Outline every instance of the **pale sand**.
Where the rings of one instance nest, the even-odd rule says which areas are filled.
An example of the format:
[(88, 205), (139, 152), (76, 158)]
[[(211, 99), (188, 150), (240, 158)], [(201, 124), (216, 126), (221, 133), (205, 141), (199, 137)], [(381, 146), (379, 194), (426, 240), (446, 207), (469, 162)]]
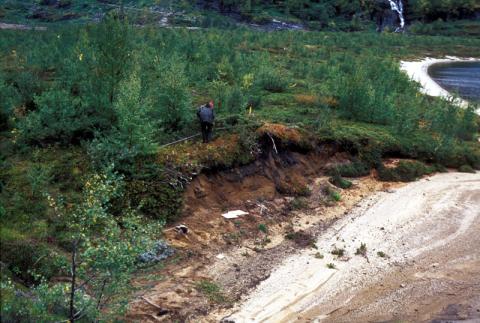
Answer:
[[(412, 183), (391, 193), (379, 193), (361, 203), (359, 207), (318, 237), (317, 244), (319, 250), (306, 250), (287, 259), (247, 297), (232, 310), (228, 320), (238, 323), (261, 322), (349, 322), (388, 321), (396, 319), (419, 322), (434, 319), (448, 304), (465, 304), (476, 311), (471, 318), (480, 319), (480, 309), (476, 303), (480, 290), (480, 238), (478, 234), (480, 226), (480, 174), (447, 173), (441, 174)], [(345, 248), (347, 258), (341, 261), (329, 252), (335, 247)], [(368, 259), (354, 254), (361, 243), (366, 243)], [(385, 252), (389, 258), (382, 258), (377, 255), (378, 251)], [(335, 263), (336, 270), (327, 268), (327, 263)], [(317, 251), (325, 256), (322, 260), (314, 256)]]

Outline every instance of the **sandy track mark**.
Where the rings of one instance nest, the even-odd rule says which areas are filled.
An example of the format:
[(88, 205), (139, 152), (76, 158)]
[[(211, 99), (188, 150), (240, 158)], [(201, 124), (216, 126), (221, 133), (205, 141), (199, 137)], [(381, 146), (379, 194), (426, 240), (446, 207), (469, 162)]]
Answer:
[[(315, 257), (310, 250), (286, 259), (240, 306), (230, 319), (236, 322), (265, 322), (324, 321), (333, 322), (391, 320), (405, 318), (419, 320), (435, 318), (449, 305), (459, 306), (466, 302), (469, 309), (476, 309), (480, 286), (480, 174), (447, 173), (424, 179), (401, 188), (391, 193), (379, 193), (368, 199), (344, 218), (336, 223), (318, 238), (317, 245), (324, 258)], [(356, 249), (364, 242), (367, 248), (367, 257), (355, 255)], [(345, 250), (346, 255), (340, 259), (330, 253), (336, 247)], [(328, 263), (335, 264), (336, 269), (327, 268)], [(480, 313), (475, 310), (469, 317), (477, 313), (480, 320)], [(377, 256), (382, 251), (387, 257)]]

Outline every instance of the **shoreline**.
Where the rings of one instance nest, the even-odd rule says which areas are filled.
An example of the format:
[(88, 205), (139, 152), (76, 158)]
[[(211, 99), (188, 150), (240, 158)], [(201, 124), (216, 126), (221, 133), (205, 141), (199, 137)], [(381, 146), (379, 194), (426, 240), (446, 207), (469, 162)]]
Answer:
[[(459, 62), (478, 62), (480, 59), (474, 58), (463, 58), (451, 56), (447, 56), (441, 59), (427, 57), (419, 61), (400, 61), (400, 69), (408, 75), (410, 79), (419, 83), (420, 85), (420, 91), (424, 94), (431, 96), (440, 97), (447, 99), (452, 99), (455, 104), (465, 109), (469, 104), (469, 102), (460, 98), (454, 98), (448, 91), (443, 88), (432, 78), (428, 72), (430, 67), (436, 64)], [(477, 109), (475, 113), (480, 114), (480, 109)]]

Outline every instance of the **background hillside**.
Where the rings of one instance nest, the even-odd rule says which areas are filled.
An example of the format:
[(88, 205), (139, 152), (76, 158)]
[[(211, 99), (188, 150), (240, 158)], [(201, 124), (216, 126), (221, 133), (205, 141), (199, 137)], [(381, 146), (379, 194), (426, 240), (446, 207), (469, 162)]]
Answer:
[[(154, 23), (166, 26), (212, 27), (231, 28), (251, 24), (268, 26), (273, 21), (290, 22), (291, 26), (313, 30), (339, 30), (350, 31), (371, 29), (379, 15), (389, 15), (390, 4), (387, 0), (327, 1), (298, 0), (272, 1), (251, 0), (239, 1), (223, 0), (219, 1), (211, 0), (184, 1), (161, 0), (125, 1), (117, 0), (53, 0), (21, 1), (5, 0), (0, 6), (0, 21), (14, 23), (23, 23), (41, 25), (56, 23), (84, 23), (100, 20), (106, 12), (121, 8), (138, 24)], [(414, 27), (409, 30), (414, 33), (478, 33), (478, 20), (480, 9), (479, 3), (474, 0), (451, 1), (433, 0), (405, 0), (403, 4), (407, 24)], [(464, 19), (471, 22), (458, 25), (450, 23)], [(290, 27), (276, 23), (269, 27), (275, 28)]]

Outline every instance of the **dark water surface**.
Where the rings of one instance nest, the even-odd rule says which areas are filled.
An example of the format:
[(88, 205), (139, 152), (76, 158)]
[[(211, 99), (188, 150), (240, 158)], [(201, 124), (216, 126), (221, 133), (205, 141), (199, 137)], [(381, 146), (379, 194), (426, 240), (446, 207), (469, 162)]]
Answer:
[(442, 63), (433, 65), (427, 70), (430, 75), (440, 86), (453, 94), (456, 94), (466, 100), (480, 102), (480, 62), (454, 62), (452, 63)]

